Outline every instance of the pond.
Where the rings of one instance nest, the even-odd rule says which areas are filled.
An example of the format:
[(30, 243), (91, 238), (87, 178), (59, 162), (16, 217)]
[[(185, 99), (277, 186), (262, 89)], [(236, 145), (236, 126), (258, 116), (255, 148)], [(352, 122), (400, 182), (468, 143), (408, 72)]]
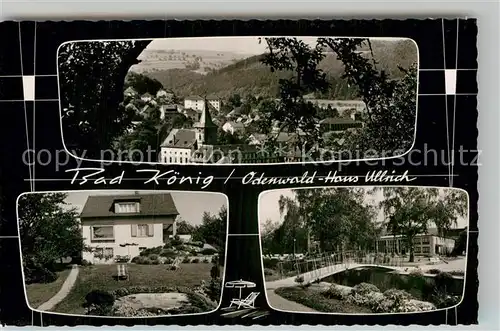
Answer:
[(322, 281), (352, 287), (363, 282), (372, 284), (376, 286), (383, 292), (389, 289), (397, 289), (404, 290), (412, 295), (416, 299), (424, 301), (430, 301), (431, 296), (435, 293), (435, 290), (445, 291), (449, 295), (457, 295), (461, 296), (463, 292), (464, 279), (448, 279), (436, 283), (436, 279), (431, 276), (417, 276), (405, 274), (399, 274), (390, 269), (378, 267), (363, 267), (344, 271), (325, 278)]

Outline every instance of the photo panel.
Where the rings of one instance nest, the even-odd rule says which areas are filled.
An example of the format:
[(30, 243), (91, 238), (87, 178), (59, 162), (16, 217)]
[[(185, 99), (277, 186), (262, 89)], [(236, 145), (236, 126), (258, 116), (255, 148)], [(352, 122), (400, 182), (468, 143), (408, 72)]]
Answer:
[(267, 300), (270, 307), (279, 311), (293, 313), (350, 314), (388, 314), (429, 312), (457, 307), (463, 300), (465, 288), (469, 231), (469, 195), (462, 189), (450, 188), (403, 186), (360, 186), (356, 187), (328, 187), (281, 189), (262, 192), (259, 201), (259, 215), (263, 269)]
[(346, 160), (382, 159), (399, 157), (409, 151), (414, 143), (416, 132), (419, 56), (418, 44), (410, 38), (387, 38), (276, 36), (242, 36), (152, 39), (69, 41), (60, 45), (57, 54), (57, 65), (63, 141), (68, 152), (79, 158), (120, 162), (147, 162), (163, 164), (213, 164), (218, 165), (335, 162)]
[(31, 310), (65, 315), (93, 317), (138, 318), (207, 314), (217, 310), (221, 302), (224, 274), (228, 216), (228, 199), (224, 194), (214, 193), (179, 191), (144, 191), (103, 190), (99, 191), (59, 191), (26, 193), (19, 196), (17, 205), (20, 249), (26, 301)]

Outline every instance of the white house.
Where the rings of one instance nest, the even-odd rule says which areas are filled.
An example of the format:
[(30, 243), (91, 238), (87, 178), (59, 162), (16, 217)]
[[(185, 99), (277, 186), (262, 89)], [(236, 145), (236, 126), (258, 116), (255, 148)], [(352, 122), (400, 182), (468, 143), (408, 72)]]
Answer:
[(197, 95), (193, 95), (188, 97), (184, 99), (184, 108), (187, 109), (191, 109), (201, 111), (204, 109), (205, 105), (205, 101), (202, 97)]
[(226, 132), (233, 134), (238, 133), (243, 133), (245, 129), (244, 124), (240, 122), (228, 121), (222, 127), (222, 129)]
[(139, 255), (141, 250), (164, 245), (163, 228), (171, 226), (174, 236), (176, 232), (176, 218), (179, 214), (171, 195), (167, 193), (156, 194), (110, 195), (89, 196), (82, 210), (80, 218), (85, 245), (92, 251), (83, 251), (82, 258), (95, 264), (114, 263), (114, 259), (119, 256), (125, 256), (132, 258)]
[(205, 103), (207, 103), (209, 107), (218, 112), (220, 111), (222, 103), (221, 99), (215, 96), (211, 96), (206, 98), (206, 99), (198, 95), (194, 95), (188, 97), (184, 99), (184, 108), (190, 108), (195, 110), (202, 111), (205, 109)]
[(196, 131), (192, 129), (172, 129), (168, 136), (163, 142), (160, 147), (160, 157), (159, 162), (164, 163), (191, 163), (192, 154), (197, 147)]

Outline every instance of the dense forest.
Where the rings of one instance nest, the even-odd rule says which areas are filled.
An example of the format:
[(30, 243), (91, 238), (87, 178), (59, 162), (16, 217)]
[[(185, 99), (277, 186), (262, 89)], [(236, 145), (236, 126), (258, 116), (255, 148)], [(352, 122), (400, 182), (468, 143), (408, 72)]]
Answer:
[[(263, 55), (256, 55), (205, 74), (195, 72), (187, 68), (172, 69), (156, 71), (144, 72), (148, 76), (157, 80), (167, 89), (174, 90), (179, 96), (183, 97), (194, 94), (216, 94), (222, 98), (226, 98), (237, 93), (243, 97), (248, 95), (268, 97), (276, 97), (279, 92), (279, 79), (288, 79), (294, 74), (290, 72), (271, 72), (267, 66), (261, 62)], [(377, 69), (383, 70), (391, 77), (399, 78), (401, 71), (397, 68), (400, 66), (406, 68), (418, 60), (417, 49), (413, 41), (409, 40), (403, 40), (395, 42), (388, 42), (374, 39), (369, 46), (365, 46), (359, 50), (363, 55), (377, 60)], [(325, 57), (317, 67), (325, 73), (331, 85), (327, 92), (315, 96), (319, 98), (338, 99), (355, 99), (357, 94), (355, 87), (350, 87), (344, 79), (340, 78), (344, 70), (343, 64), (334, 53), (325, 50)]]

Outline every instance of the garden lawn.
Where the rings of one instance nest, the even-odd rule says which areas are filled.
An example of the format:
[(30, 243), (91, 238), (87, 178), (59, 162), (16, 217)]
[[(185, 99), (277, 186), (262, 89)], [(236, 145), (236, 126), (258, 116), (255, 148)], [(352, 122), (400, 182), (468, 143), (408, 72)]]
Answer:
[(28, 300), (29, 306), (32, 308), (37, 308), (44, 303), (54, 296), (60, 289), (69, 274), (72, 269), (65, 269), (56, 273), (58, 277), (54, 282), (48, 283), (35, 283), (26, 285), (26, 292)]
[(190, 264), (180, 264), (181, 269), (176, 271), (169, 270), (169, 265), (150, 265), (128, 264), (129, 280), (123, 280), (117, 281), (112, 277), (116, 275), (117, 269), (116, 264), (110, 265), (93, 265), (80, 268), (80, 272), (73, 288), (66, 298), (51, 311), (72, 314), (85, 314), (85, 308), (81, 306), (84, 304), (86, 295), (93, 290), (101, 290), (108, 291), (120, 288), (134, 286), (177, 286), (188, 287), (199, 286), (202, 280), (210, 281), (210, 270), (213, 265), (208, 263), (192, 263)]
[(369, 308), (351, 304), (341, 300), (327, 298), (321, 294), (321, 290), (314, 288), (304, 288), (297, 286), (293, 287), (283, 287), (275, 290), (276, 294), (286, 299), (306, 306), (320, 312), (341, 313), (373, 313)]

